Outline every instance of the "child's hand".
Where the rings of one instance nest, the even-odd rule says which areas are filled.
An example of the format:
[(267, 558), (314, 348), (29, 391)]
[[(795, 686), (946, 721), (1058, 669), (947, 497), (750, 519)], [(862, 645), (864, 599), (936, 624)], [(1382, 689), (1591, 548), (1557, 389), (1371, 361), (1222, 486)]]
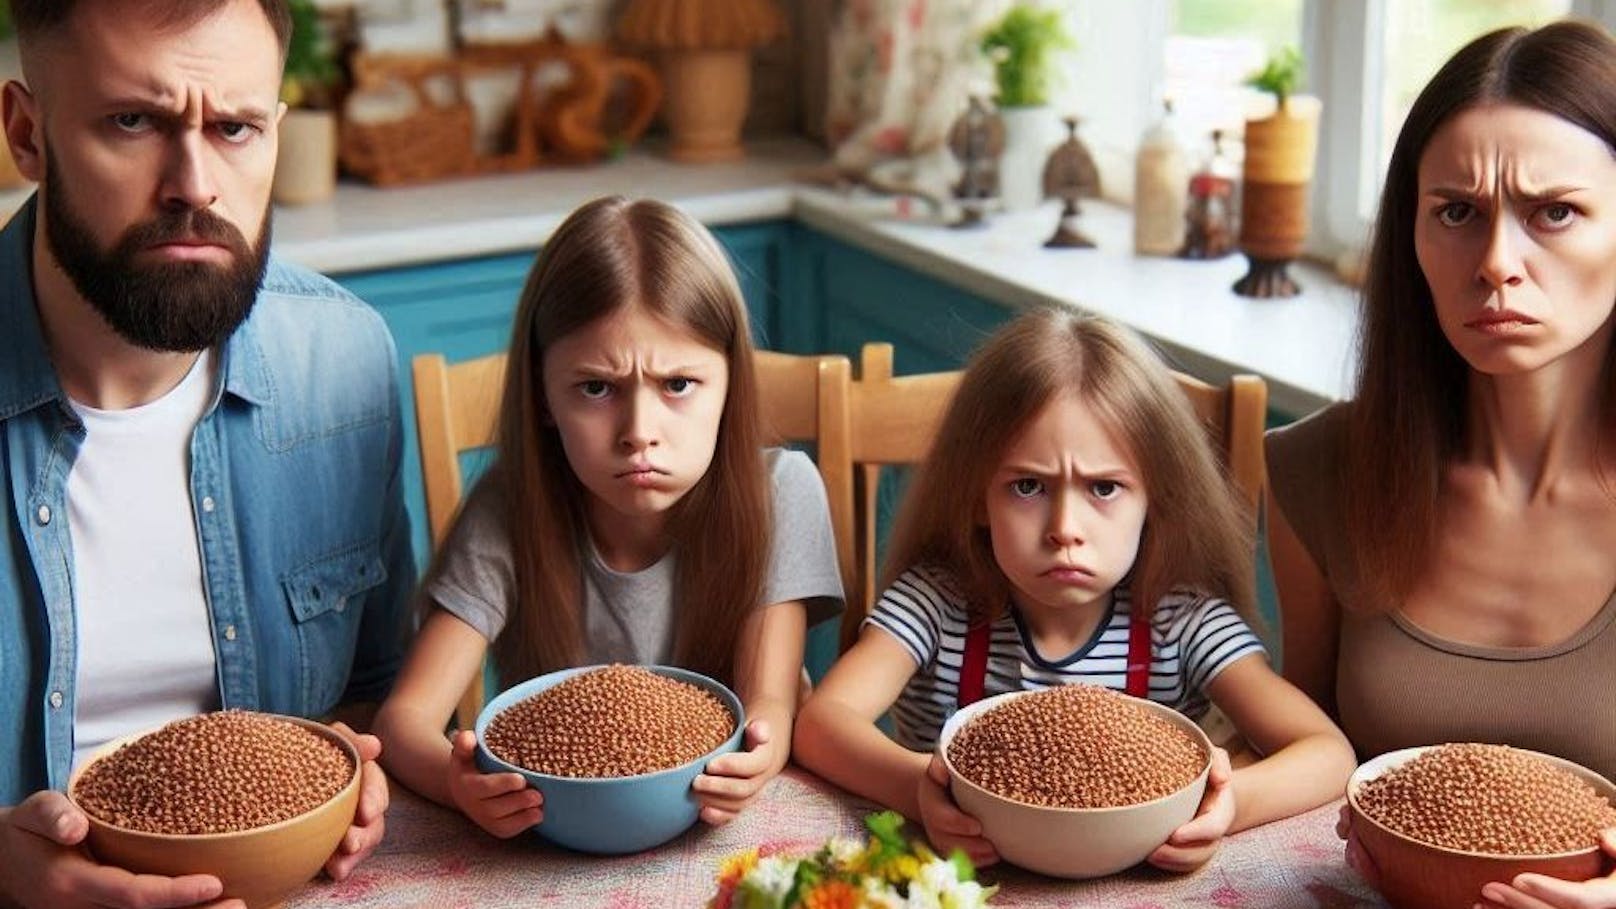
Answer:
[(941, 760), (934, 754), (918, 783), (918, 800), (921, 818), (929, 842), (939, 855), (947, 856), (956, 848), (963, 850), (978, 869), (998, 862), (999, 857), (994, 846), (983, 837), (980, 821), (958, 809), (948, 790), (949, 774)]
[(522, 776), (514, 772), (487, 774), (481, 773), (474, 764), (475, 737), (472, 732), (463, 730), (453, 736), (451, 758), (448, 770), (448, 787), (455, 804), (464, 814), (489, 833), (503, 839), (513, 837), (543, 820), (543, 794), (530, 787)]
[[(1616, 874), (1581, 882), (1570, 882), (1535, 873), (1522, 873), (1508, 883), (1489, 883), (1482, 889), (1480, 906), (1490, 909), (1501, 906), (1507, 909), (1613, 909), (1616, 905)], [(1604, 830), (1599, 843), (1608, 857), (1616, 858), (1616, 828)]]
[(1232, 772), (1228, 753), (1222, 748), (1214, 748), (1206, 788), (1196, 815), (1192, 820), (1175, 830), (1165, 844), (1157, 848), (1147, 859), (1149, 863), (1171, 872), (1193, 871), (1206, 863), (1216, 851), (1221, 839), (1233, 823), (1236, 811)]
[(777, 774), (781, 766), (768, 746), (773, 738), (769, 725), (765, 720), (753, 720), (747, 724), (741, 752), (722, 755), (709, 762), (703, 774), (697, 776), (692, 785), (702, 806), (699, 818), (711, 825), (720, 826), (732, 820), (757, 797), (766, 783)]

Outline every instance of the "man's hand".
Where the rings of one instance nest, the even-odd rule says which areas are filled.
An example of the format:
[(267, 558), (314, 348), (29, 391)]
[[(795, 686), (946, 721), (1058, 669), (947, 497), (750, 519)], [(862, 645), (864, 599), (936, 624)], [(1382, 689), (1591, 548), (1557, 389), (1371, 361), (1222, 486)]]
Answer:
[(169, 909), (204, 906), (214, 909), (246, 909), (240, 900), (219, 900), (223, 887), (218, 878), (207, 874), (172, 877), (138, 874), (92, 861), (80, 847), (88, 832), (88, 818), (60, 792), (46, 791), (34, 794), (14, 808), (0, 809), (0, 894), (10, 903), (29, 909)]
[(359, 801), (354, 820), (339, 843), (336, 851), (323, 867), (333, 881), (342, 881), (381, 843), (385, 830), (385, 812), (389, 804), (389, 790), (386, 777), (377, 760), (381, 752), (381, 742), (376, 736), (356, 733), (343, 722), (334, 722), (329, 727), (354, 744), (362, 763)]

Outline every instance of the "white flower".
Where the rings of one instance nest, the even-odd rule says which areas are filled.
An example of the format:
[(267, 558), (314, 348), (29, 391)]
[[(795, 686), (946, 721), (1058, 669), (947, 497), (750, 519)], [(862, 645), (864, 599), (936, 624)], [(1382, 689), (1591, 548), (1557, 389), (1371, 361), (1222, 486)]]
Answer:
[(864, 904), (871, 909), (906, 909), (906, 903), (884, 880), (874, 877), (864, 877), (863, 882), (863, 892)]
[(991, 894), (974, 881), (959, 881), (957, 868), (947, 859), (938, 858), (923, 865), (909, 887), (909, 898), (905, 909), (982, 909), (987, 906), (987, 899)]
[(844, 837), (834, 837), (827, 842), (827, 848), (832, 863), (839, 868), (847, 868), (853, 865), (864, 852), (864, 845), (856, 840)]
[(792, 886), (800, 860), (775, 855), (760, 859), (758, 863), (743, 879), (737, 889), (736, 901), (739, 906), (782, 907), (786, 895)]

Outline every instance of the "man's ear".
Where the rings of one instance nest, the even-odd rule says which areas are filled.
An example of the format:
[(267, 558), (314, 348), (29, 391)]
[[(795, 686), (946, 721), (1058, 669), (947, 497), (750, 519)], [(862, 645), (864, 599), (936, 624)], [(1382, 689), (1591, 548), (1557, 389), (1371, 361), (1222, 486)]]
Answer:
[(36, 99), (26, 86), (15, 80), (8, 80), (0, 91), (0, 125), (3, 129), (4, 137), (19, 172), (27, 179), (37, 183), (43, 179), (44, 165), (43, 131), (40, 127), (40, 110)]

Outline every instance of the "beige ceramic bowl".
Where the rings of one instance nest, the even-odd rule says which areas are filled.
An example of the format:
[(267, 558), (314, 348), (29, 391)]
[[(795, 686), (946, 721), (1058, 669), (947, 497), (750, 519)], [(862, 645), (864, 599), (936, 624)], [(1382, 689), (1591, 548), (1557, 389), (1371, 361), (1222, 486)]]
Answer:
[[(1347, 797), (1354, 833), (1377, 868), (1381, 894), (1397, 909), (1470, 909), (1480, 900), (1482, 887), (1489, 882), (1507, 882), (1522, 872), (1534, 872), (1573, 881), (1586, 880), (1610, 872), (1611, 862), (1595, 844), (1574, 852), (1534, 856), (1504, 856), (1463, 851), (1432, 845), (1397, 833), (1366, 816), (1359, 807), (1357, 796), (1362, 784), (1415, 757), (1433, 745), (1391, 751), (1362, 764), (1348, 780)], [(1600, 795), (1616, 805), (1616, 786), (1601, 776), (1577, 764), (1550, 755), (1529, 752), (1588, 781)]]
[(1201, 745), (1209, 760), (1195, 779), (1180, 790), (1153, 801), (1113, 808), (1058, 808), (1029, 804), (997, 795), (961, 776), (948, 758), (948, 748), (956, 733), (976, 716), (1030, 692), (1011, 692), (982, 700), (956, 712), (943, 727), (936, 750), (950, 773), (952, 794), (962, 810), (980, 820), (984, 834), (1002, 858), (1025, 869), (1052, 876), (1073, 879), (1100, 877), (1126, 869), (1144, 860), (1180, 826), (1192, 819), (1199, 805), (1210, 768), (1211, 743), (1197, 725), (1174, 710), (1144, 699), (1133, 699), (1189, 732)]
[[(252, 909), (277, 906), (296, 889), (316, 876), (335, 850), (356, 814), (360, 789), (360, 761), (352, 744), (324, 725), (300, 718), (274, 715), (278, 719), (299, 725), (337, 744), (351, 760), (355, 772), (346, 785), (327, 802), (303, 814), (271, 825), (230, 833), (186, 835), (148, 833), (114, 825), (89, 815), (88, 845), (92, 854), (101, 862), (136, 872), (164, 875), (210, 874), (221, 878), (224, 898), (240, 898)], [(80, 776), (92, 764), (147, 732), (111, 741), (72, 774), (69, 784), (70, 799)]]

